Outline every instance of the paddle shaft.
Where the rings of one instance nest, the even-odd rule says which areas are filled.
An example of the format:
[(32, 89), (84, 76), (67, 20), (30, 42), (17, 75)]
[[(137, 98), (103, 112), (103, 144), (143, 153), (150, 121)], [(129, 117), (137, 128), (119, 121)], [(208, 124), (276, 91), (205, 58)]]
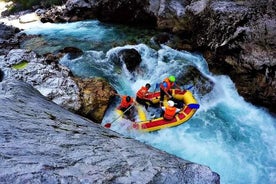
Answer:
[(135, 105), (133, 103), (132, 105), (128, 107), (125, 111), (122, 111), (124, 112), (111, 122), (106, 124), (105, 123), (105, 127), (110, 127), (112, 123), (113, 123), (119, 119), (121, 117), (129, 110)]

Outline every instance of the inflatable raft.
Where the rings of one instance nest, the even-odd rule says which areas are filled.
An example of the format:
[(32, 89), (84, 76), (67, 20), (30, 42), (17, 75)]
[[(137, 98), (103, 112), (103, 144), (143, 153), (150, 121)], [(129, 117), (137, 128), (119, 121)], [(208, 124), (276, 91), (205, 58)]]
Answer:
[[(166, 128), (177, 126), (186, 122), (193, 116), (199, 107), (200, 106), (197, 102), (192, 93), (188, 90), (184, 90), (184, 91), (176, 89), (172, 89), (172, 95), (174, 99), (178, 100), (183, 102), (184, 104), (183, 108), (175, 115), (174, 119), (170, 120), (166, 120), (162, 117), (157, 118), (143, 121), (139, 122), (135, 122), (132, 124), (132, 128), (140, 131), (147, 132), (155, 131)], [(160, 98), (160, 92), (156, 92), (146, 96), (155, 104), (159, 104)]]

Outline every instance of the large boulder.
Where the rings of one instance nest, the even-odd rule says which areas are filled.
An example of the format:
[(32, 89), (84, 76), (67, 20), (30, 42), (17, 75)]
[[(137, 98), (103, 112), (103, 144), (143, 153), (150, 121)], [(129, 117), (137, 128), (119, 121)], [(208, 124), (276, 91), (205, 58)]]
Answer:
[(177, 82), (178, 84), (182, 86), (186, 85), (186, 89), (191, 89), (196, 90), (198, 91), (198, 95), (203, 96), (207, 94), (212, 90), (214, 86), (214, 82), (209, 78), (208, 78), (199, 71), (196, 67), (192, 66), (186, 66), (185, 69), (183, 69), (183, 71), (185, 70), (186, 71), (182, 73)]
[(74, 59), (78, 58), (79, 57), (83, 54), (83, 51), (81, 49), (74, 47), (66, 47), (58, 51), (60, 54), (67, 54), (67, 58), (71, 60)]
[(89, 118), (90, 119), (97, 123), (101, 123), (105, 113), (109, 105), (111, 99), (114, 95), (115, 90), (105, 79), (101, 78), (85, 78), (87, 79), (74, 78), (80, 90), (81, 106), (81, 107), (78, 112), (82, 115)]
[(141, 56), (137, 50), (135, 49), (124, 49), (120, 51), (119, 50), (117, 57), (118, 55), (119, 60), (125, 63), (127, 69), (131, 72), (133, 72), (141, 62), (142, 61)]

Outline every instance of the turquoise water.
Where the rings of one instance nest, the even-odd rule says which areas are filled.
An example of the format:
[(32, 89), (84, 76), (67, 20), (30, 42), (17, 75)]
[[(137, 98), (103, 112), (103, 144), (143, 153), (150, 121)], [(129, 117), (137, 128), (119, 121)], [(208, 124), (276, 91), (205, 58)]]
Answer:
[[(32, 34), (42, 34), (48, 49), (73, 45), (84, 50), (84, 56), (70, 61), (65, 55), (60, 62), (70, 68), (74, 74), (83, 77), (101, 76), (109, 80), (119, 93), (134, 96), (136, 91), (148, 81), (152, 86), (172, 73), (178, 78), (183, 72), (187, 72), (187, 66), (195, 66), (200, 73), (214, 83), (212, 91), (207, 94), (201, 94), (196, 87), (191, 89), (201, 106), (194, 116), (186, 123), (179, 126), (150, 133), (144, 133), (130, 132), (126, 127), (129, 122), (122, 120), (115, 121), (111, 129), (141, 141), (187, 160), (209, 166), (214, 171), (221, 175), (221, 183), (225, 184), (262, 183), (268, 184), (276, 183), (276, 147), (274, 143), (276, 139), (276, 118), (265, 109), (248, 103), (238, 94), (232, 81), (228, 76), (220, 75), (215, 75), (209, 72), (207, 63), (201, 55), (182, 51), (176, 51), (164, 45), (156, 51), (149, 46), (148, 36), (154, 33), (148, 30), (129, 29), (122, 26), (115, 26), (103, 24), (96, 21), (86, 21), (74, 23), (38, 25), (25, 32)], [(135, 48), (143, 57), (138, 71), (129, 74), (124, 64), (118, 67), (112, 60), (113, 56), (121, 50), (126, 48)], [(113, 121), (116, 117), (113, 109), (117, 104), (116, 100), (104, 118), (103, 123)], [(192, 81), (181, 86), (185, 88), (193, 83)], [(134, 44), (130, 45), (124, 43), (130, 43), (136, 35)]]
[(98, 21), (81, 21), (83, 22), (61, 24), (37, 23), (29, 28), (26, 32), (30, 34), (43, 35), (42, 39), (38, 41), (39, 47), (34, 44), (34, 40), (29, 41), (24, 44), (23, 47), (29, 47), (34, 50), (41, 54), (47, 53), (48, 51), (54, 52), (65, 47), (71, 46), (81, 48), (79, 49), (85, 50), (102, 51), (106, 52), (113, 47), (126, 45), (124, 44), (129, 43), (135, 44), (145, 42), (151, 43), (149, 38), (153, 36), (157, 31), (149, 29), (127, 28), (120, 25), (112, 26), (108, 24), (102, 23)]

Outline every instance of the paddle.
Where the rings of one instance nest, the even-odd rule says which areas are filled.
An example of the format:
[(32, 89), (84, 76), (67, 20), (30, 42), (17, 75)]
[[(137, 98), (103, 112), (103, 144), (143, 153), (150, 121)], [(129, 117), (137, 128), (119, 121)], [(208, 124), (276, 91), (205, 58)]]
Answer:
[(186, 89), (184, 90), (189, 90), (194, 87), (193, 86), (192, 84), (191, 86), (190, 86)]
[(154, 91), (155, 93), (156, 91), (159, 87), (160, 84), (158, 83), (156, 83)]
[(111, 127), (112, 123), (113, 123), (119, 119), (121, 117), (129, 110), (132, 109), (130, 108), (134, 106), (134, 104), (133, 104), (127, 108), (124, 112), (111, 122), (110, 123), (106, 123), (104, 126), (104, 127), (109, 128)]

